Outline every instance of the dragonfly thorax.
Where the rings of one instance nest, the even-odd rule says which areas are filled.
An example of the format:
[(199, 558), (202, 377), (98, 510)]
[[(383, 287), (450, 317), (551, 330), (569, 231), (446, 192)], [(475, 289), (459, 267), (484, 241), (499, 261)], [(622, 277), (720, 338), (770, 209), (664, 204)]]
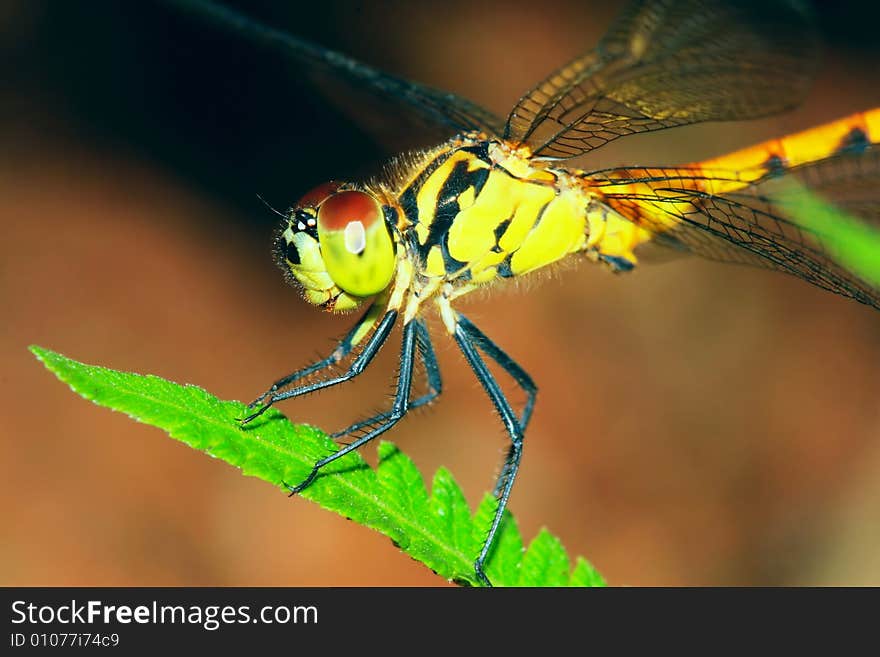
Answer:
[(366, 299), (384, 290), (392, 280), (396, 266), (396, 246), (384, 207), (373, 194), (338, 183), (326, 183), (306, 194), (288, 214), (281, 226), (276, 241), (276, 254), (279, 265), (303, 291), (306, 301), (330, 311), (344, 311), (354, 309)]
[(409, 177), (409, 181), (397, 194), (403, 220), (401, 224), (402, 240), (407, 246), (417, 279), (442, 281), (456, 287), (458, 297), (465, 291), (538, 270), (582, 249), (586, 241), (587, 228), (584, 210), (588, 202), (582, 185), (569, 183), (563, 172), (529, 160), (527, 149), (479, 134), (466, 134), (433, 151)]

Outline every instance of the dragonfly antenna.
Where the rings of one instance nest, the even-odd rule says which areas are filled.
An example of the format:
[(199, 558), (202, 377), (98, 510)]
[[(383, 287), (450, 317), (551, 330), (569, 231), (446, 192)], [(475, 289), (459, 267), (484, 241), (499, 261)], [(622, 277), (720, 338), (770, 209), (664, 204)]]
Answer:
[(288, 216), (275, 208), (264, 199), (260, 194), (256, 194), (257, 198), (271, 211), (283, 219), (286, 219)]

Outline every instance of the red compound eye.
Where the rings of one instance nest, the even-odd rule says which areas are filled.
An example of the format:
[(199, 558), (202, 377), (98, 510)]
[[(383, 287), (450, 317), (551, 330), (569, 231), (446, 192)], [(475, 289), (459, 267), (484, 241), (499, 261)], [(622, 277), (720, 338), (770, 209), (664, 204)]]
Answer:
[(360, 222), (366, 231), (379, 219), (381, 212), (380, 206), (374, 197), (369, 194), (358, 191), (344, 191), (328, 197), (320, 206), (318, 213), (319, 227), (324, 230), (331, 231), (345, 230), (350, 222)]
[(324, 201), (338, 190), (340, 183), (331, 181), (317, 186), (304, 195), (298, 202), (296, 207), (302, 208), (309, 207), (317, 207)]

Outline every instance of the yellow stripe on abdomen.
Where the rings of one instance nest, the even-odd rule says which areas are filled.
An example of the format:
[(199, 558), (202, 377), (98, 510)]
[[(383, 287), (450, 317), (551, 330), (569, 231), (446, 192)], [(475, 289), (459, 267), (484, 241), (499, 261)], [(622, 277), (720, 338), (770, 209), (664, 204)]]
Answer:
[[(858, 147), (860, 141), (866, 145), (880, 141), (880, 108), (864, 112), (860, 112), (838, 120), (797, 133), (749, 147), (724, 156), (689, 165), (684, 168), (700, 170), (709, 180), (696, 180), (692, 182), (695, 188), (714, 194), (720, 194), (738, 189), (761, 178), (776, 167), (782, 170), (803, 165), (829, 157), (848, 148)], [(735, 180), (728, 174), (736, 172)]]
[[(611, 173), (591, 190), (599, 202), (588, 212), (589, 230), (588, 249), (601, 255), (619, 258), (635, 263), (634, 249), (641, 244), (652, 240), (655, 233), (673, 229), (681, 224), (676, 215), (696, 211), (691, 199), (679, 190), (692, 190), (717, 195), (734, 192), (775, 173), (783, 174), (788, 169), (809, 164), (847, 151), (852, 152), (880, 142), (880, 109), (871, 109), (805, 131), (769, 141), (709, 160), (672, 169), (622, 169)], [(615, 176), (630, 181), (613, 184)], [(584, 183), (589, 193), (591, 185), (588, 176)], [(652, 203), (651, 198), (663, 199), (663, 204)]]

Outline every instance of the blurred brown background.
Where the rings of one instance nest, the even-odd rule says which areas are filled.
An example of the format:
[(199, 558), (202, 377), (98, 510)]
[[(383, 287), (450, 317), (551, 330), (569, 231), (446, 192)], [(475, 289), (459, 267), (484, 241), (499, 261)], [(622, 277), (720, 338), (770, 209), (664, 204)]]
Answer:
[[(0, 543), (0, 584), (17, 585), (435, 585), (443, 583), (379, 536), (168, 439), (163, 433), (78, 398), (43, 369), (25, 349), (34, 342), (87, 362), (198, 384), (224, 398), (250, 399), (275, 378), (310, 361), (354, 320), (320, 314), (286, 287), (269, 254), (274, 218), (255, 195), (283, 209), (318, 181), (374, 173), (386, 155), (304, 83), (297, 69), (260, 49), (148, 3), (65, 3), (0, 1), (0, 305), (0, 372), (3, 539)], [(575, 554), (587, 556), (614, 585), (880, 584), (880, 313), (778, 274), (686, 259), (615, 277), (592, 265), (561, 271), (538, 283), (464, 301), (462, 309), (532, 374), (541, 390), (511, 507), (527, 540), (545, 525)], [(251, 2), (251, 13), (398, 73), (464, 94), (503, 115), (523, 90), (600, 37), (620, 3), (553, 0), (543, 2), (351, 3), (324, 0), (306, 16), (301, 9)], [(623, 140), (598, 153), (600, 164), (670, 164), (718, 154), (880, 104), (879, 51), (865, 3), (823, 3), (819, 10), (826, 43), (823, 68), (808, 103), (785, 117), (746, 124), (708, 125)], [(446, 390), (439, 404), (405, 419), (390, 435), (427, 474), (444, 464), (456, 475), (473, 505), (490, 486), (506, 445), (500, 425), (455, 347), (436, 333)], [(360, 382), (281, 406), (289, 417), (334, 431), (384, 403), (395, 357), (389, 348)]]

